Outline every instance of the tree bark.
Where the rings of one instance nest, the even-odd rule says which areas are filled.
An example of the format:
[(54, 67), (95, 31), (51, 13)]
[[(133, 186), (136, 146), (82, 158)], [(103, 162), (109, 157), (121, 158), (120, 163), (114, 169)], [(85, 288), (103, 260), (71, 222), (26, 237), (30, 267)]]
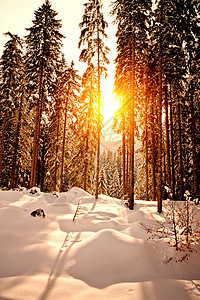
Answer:
[(145, 165), (146, 181), (146, 201), (149, 201), (148, 189), (149, 185), (148, 168), (148, 99), (147, 90), (146, 83), (147, 85), (147, 80), (145, 80)]
[(58, 150), (59, 134), (60, 124), (59, 109), (57, 111), (57, 124), (56, 139), (55, 144), (56, 142), (55, 151), (55, 161), (54, 176), (53, 186), (53, 190), (56, 191), (57, 179), (58, 162)]
[[(180, 103), (179, 103), (178, 104), (178, 128), (179, 144), (179, 154), (180, 170), (180, 189), (181, 199), (179, 200), (184, 200), (184, 192), (183, 175), (183, 165), (182, 148), (182, 144), (181, 127), (181, 120), (180, 107)], [(179, 101), (178, 99), (178, 103)]]
[[(160, 27), (159, 47), (159, 66), (158, 73), (159, 87), (158, 106), (158, 160), (157, 158), (158, 164), (158, 184), (157, 193), (158, 197), (157, 201), (157, 211), (158, 213), (162, 213), (162, 28)], [(162, 0), (160, 0), (160, 24), (162, 24)]]
[(15, 186), (16, 188), (16, 165), (18, 153), (19, 147), (19, 140), (20, 132), (21, 122), (22, 112), (23, 94), (23, 90), (22, 92), (19, 107), (19, 111), (17, 125), (16, 133), (15, 138), (14, 148), (14, 152), (12, 162), (11, 180), (10, 188), (13, 189)]
[[(98, 100), (97, 98), (98, 104), (97, 102), (98, 110), (98, 117), (97, 140), (97, 160), (96, 177), (96, 184), (95, 199), (98, 199), (99, 180), (99, 172), (100, 154), (100, 135), (101, 131), (100, 124), (100, 88), (100, 47), (99, 42), (100, 44), (99, 33), (99, 26), (98, 24), (97, 33), (98, 48), (97, 51), (98, 56), (97, 58), (98, 66), (97, 64), (98, 72)], [(99, 6), (96, 8), (98, 9), (97, 14), (99, 14)]]
[(39, 83), (39, 93), (37, 101), (36, 115), (35, 126), (34, 134), (33, 151), (32, 157), (31, 172), (30, 184), (30, 188), (36, 185), (36, 181), (37, 165), (38, 155), (39, 145), (40, 131), (40, 127), (42, 111), (42, 107), (43, 89), (43, 58), (42, 60), (40, 72)]
[(127, 154), (126, 163), (126, 197), (128, 197), (129, 191), (128, 192), (129, 184), (129, 180), (128, 182), (129, 178), (129, 152), (128, 137), (126, 140), (126, 150)]
[(2, 162), (3, 158), (4, 144), (5, 135), (6, 127), (7, 112), (8, 106), (7, 108), (8, 104), (8, 101), (10, 93), (9, 92), (11, 85), (11, 73), (10, 76), (8, 84), (8, 90), (6, 99), (5, 104), (5, 108), (3, 120), (2, 129), (1, 141), (0, 152), (0, 183), (1, 185), (2, 175)]
[(191, 87), (190, 95), (191, 99), (190, 98), (191, 116), (191, 129), (192, 147), (193, 165), (193, 173), (194, 191), (194, 197), (199, 199), (199, 186), (197, 173), (197, 166), (196, 151), (196, 147), (195, 130), (194, 112), (193, 94), (192, 89)]
[(66, 95), (67, 99), (66, 97), (65, 110), (64, 127), (63, 131), (63, 135), (62, 150), (61, 166), (60, 181), (60, 192), (63, 192), (63, 178), (64, 162), (65, 157), (64, 155), (65, 151), (66, 135), (66, 126), (67, 120), (68, 104), (68, 95)]
[(166, 138), (166, 144), (167, 160), (167, 165), (166, 169), (167, 173), (167, 185), (171, 190), (171, 179), (170, 162), (170, 148), (169, 131), (169, 121), (168, 104), (168, 99), (167, 90), (167, 86), (165, 86), (165, 116), (166, 114), (165, 121)]
[(156, 201), (156, 188), (155, 171), (155, 130), (154, 113), (154, 104), (152, 100), (151, 109), (151, 125), (152, 141), (152, 179), (153, 195), (153, 201)]
[(172, 199), (175, 200), (175, 176), (174, 159), (174, 139), (173, 130), (174, 132), (173, 124), (173, 120), (172, 103), (171, 86), (171, 82), (170, 84), (170, 128), (171, 144), (171, 176), (171, 185), (172, 195)]
[(125, 198), (126, 192), (126, 150), (125, 137), (126, 139), (125, 132), (125, 126), (124, 113), (123, 115), (123, 121), (122, 119), (123, 124), (122, 141), (122, 156), (123, 172), (123, 199)]
[(134, 114), (135, 106), (135, 59), (135, 18), (133, 15), (133, 22), (131, 25), (133, 26), (132, 39), (131, 49), (130, 58), (131, 68), (130, 89), (130, 100), (131, 106), (130, 127), (130, 166), (129, 164), (130, 169), (129, 173), (130, 178), (129, 195), (129, 209), (132, 210), (134, 209), (134, 150), (135, 136), (134, 138), (135, 124), (135, 118)]
[(6, 127), (7, 111), (7, 102), (8, 102), (6, 99), (5, 108), (6, 106), (3, 119), (2, 130), (1, 140), (0, 155), (0, 183), (1, 185), (2, 169), (2, 163), (3, 157), (4, 145), (5, 131)]

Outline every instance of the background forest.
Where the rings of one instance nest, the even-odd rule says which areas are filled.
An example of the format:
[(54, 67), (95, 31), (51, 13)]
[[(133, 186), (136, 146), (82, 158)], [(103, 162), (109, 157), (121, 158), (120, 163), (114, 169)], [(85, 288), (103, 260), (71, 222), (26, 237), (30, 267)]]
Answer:
[[(38, 186), (43, 191), (66, 191), (76, 185), (97, 196), (101, 193), (119, 198), (126, 197), (129, 201), (129, 208), (134, 209), (134, 197), (158, 201), (158, 212), (162, 212), (162, 200), (167, 197), (165, 186), (171, 189), (172, 199), (183, 200), (185, 190), (189, 190), (195, 199), (199, 198), (200, 146), (200, 103), (199, 98), (200, 82), (199, 78), (200, 60), (200, 4), (198, 0), (134, 0), (116, 0), (111, 3), (110, 11), (116, 27), (117, 54), (115, 60), (115, 83), (113, 89), (120, 104), (120, 109), (116, 112), (113, 124), (114, 130), (122, 136), (121, 146), (113, 155), (111, 151), (100, 153), (101, 130), (103, 125), (101, 87), (102, 78), (106, 77), (109, 49), (106, 44), (108, 37), (106, 33), (108, 24), (104, 19), (103, 0), (88, 0), (84, 5), (84, 12), (80, 26), (80, 37), (77, 45), (80, 49), (80, 61), (86, 64), (84, 72), (75, 69), (73, 62), (67, 61), (63, 54), (62, 43), (64, 37), (61, 33), (62, 22), (50, 1), (46, 0), (34, 13), (32, 24), (24, 38), (10, 32), (5, 33), (8, 38), (1, 57), (0, 76), (0, 175), (1, 187), (11, 189), (20, 186), (29, 187)], [(136, 142), (140, 144), (139, 149), (135, 147)]]

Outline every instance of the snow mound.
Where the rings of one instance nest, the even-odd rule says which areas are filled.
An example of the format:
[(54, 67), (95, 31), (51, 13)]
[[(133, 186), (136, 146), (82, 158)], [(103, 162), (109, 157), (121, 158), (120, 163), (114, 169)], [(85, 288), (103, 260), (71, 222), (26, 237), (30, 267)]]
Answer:
[[(150, 226), (155, 226), (157, 222), (165, 222), (164, 215), (156, 214), (156, 202), (136, 201), (135, 210), (131, 211), (123, 205), (123, 201), (101, 194), (97, 200), (92, 196), (79, 188), (72, 188), (69, 192), (63, 193), (50, 194), (37, 191), (37, 195), (24, 191), (8, 191), (0, 192), (0, 259), (1, 263), (0, 272), (0, 299), (32, 300), (39, 299), (46, 299), (50, 300), (59, 299), (86, 299), (90, 297), (95, 300), (105, 299), (167, 299), (197, 300), (200, 296), (199, 288), (200, 272), (200, 251), (199, 246), (195, 246), (196, 252), (181, 263), (172, 258), (178, 253), (164, 241), (148, 240), (149, 235), (153, 237), (150, 231), (145, 230)], [(44, 209), (46, 218), (33, 218), (29, 213), (38, 208)]]
[(103, 288), (110, 285), (122, 282), (143, 281), (151, 280), (159, 277), (161, 273), (160, 269), (158, 273), (159, 268), (155, 267), (155, 259), (148, 245), (143, 240), (131, 237), (127, 235), (111, 229), (104, 229), (86, 240), (74, 246), (74, 248), (70, 255), (70, 260), (74, 263), (68, 267), (67, 272), (72, 276), (80, 280), (84, 281), (88, 284), (97, 288)]
[(78, 204), (78, 202), (79, 202), (81, 198), (86, 197), (92, 197), (89, 193), (80, 188), (76, 187), (73, 187), (72, 189), (65, 193), (65, 196), (68, 203)]

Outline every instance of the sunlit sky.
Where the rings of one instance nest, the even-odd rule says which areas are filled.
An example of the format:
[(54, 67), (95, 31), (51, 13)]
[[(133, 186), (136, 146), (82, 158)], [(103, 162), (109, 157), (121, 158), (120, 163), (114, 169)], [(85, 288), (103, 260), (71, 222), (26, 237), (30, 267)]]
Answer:
[[(57, 18), (62, 21), (62, 27), (61, 32), (66, 37), (63, 42), (63, 51), (65, 54), (66, 60), (70, 63), (73, 59), (76, 69), (80, 71), (81, 75), (84, 70), (85, 64), (79, 62), (80, 51), (78, 48), (78, 44), (80, 33), (79, 24), (82, 20), (82, 17), (84, 10), (83, 4), (88, 0), (51, 0), (52, 8), (58, 12)], [(22, 39), (27, 33), (26, 28), (32, 26), (32, 21), (34, 18), (34, 11), (44, 3), (44, 0), (0, 0), (0, 57), (2, 54), (4, 45), (8, 39), (3, 34), (9, 31), (14, 34), (18, 34)], [(106, 80), (102, 81), (101, 87), (104, 99), (104, 108), (102, 112), (106, 121), (114, 116), (114, 109), (116, 109), (116, 102), (112, 93), (114, 80), (114, 66), (113, 61), (116, 55), (115, 46), (115, 30), (112, 24), (112, 20), (108, 13), (110, 9), (109, 6), (111, 2), (110, 0), (102, 0), (104, 7), (104, 14), (105, 20), (109, 23), (109, 27), (106, 32), (109, 37), (105, 44), (111, 49), (109, 57), (110, 63), (108, 67), (108, 76)]]

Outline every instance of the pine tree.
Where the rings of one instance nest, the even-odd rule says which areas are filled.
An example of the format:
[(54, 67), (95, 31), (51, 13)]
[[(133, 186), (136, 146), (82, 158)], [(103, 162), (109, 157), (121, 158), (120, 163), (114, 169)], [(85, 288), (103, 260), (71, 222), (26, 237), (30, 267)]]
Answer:
[(102, 169), (100, 170), (99, 179), (99, 193), (102, 194), (106, 195), (107, 193), (107, 181), (104, 169)]
[(45, 3), (34, 12), (35, 18), (33, 21), (33, 26), (27, 29), (29, 32), (26, 38), (26, 59), (25, 63), (26, 69), (26, 79), (29, 83), (28, 90), (31, 94), (35, 96), (35, 102), (32, 104), (35, 105), (35, 121), (34, 136), (32, 160), (30, 186), (34, 186), (36, 183), (36, 176), (39, 145), (42, 114), (48, 104), (50, 107), (52, 103), (47, 103), (48, 98), (47, 95), (48, 94), (56, 72), (55, 67), (60, 57), (61, 41), (64, 36), (60, 33), (61, 23), (57, 18), (56, 20), (57, 12), (52, 9), (50, 2), (46, 0)]
[(90, 0), (84, 4), (85, 8), (83, 20), (80, 24), (81, 32), (79, 44), (79, 47), (86, 45), (84, 49), (82, 49), (80, 56), (81, 61), (87, 62), (88, 66), (96, 61), (97, 61), (96, 66), (98, 82), (97, 97), (98, 124), (98, 128), (97, 133), (98, 133), (97, 142), (97, 159), (96, 182), (96, 186), (95, 197), (97, 200), (98, 196), (99, 170), (100, 145), (101, 123), (101, 100), (100, 89), (101, 77), (106, 70), (105, 65), (109, 63), (107, 56), (109, 48), (104, 45), (104, 40), (107, 36), (105, 30), (108, 25), (104, 18), (102, 11), (102, 7), (101, 0)]
[(80, 127), (80, 139), (79, 143), (82, 144), (83, 150), (83, 160), (84, 164), (83, 169), (83, 188), (87, 191), (92, 190), (93, 186), (92, 182), (93, 178), (95, 159), (97, 132), (98, 125), (97, 120), (98, 119), (97, 112), (97, 79), (94, 66), (90, 64), (83, 75), (82, 82), (82, 87), (83, 89), (81, 95), (81, 101), (79, 125)]
[(64, 121), (63, 125), (62, 146), (61, 162), (60, 181), (60, 192), (64, 191), (63, 190), (63, 181), (64, 169), (64, 165), (66, 150), (66, 140), (67, 134), (66, 136), (67, 128), (67, 122), (68, 114), (72, 109), (72, 114), (76, 115), (76, 111), (75, 110), (79, 101), (80, 83), (80, 78), (77, 72), (74, 68), (74, 63), (72, 62), (70, 67), (66, 69), (66, 82), (64, 87), (65, 91), (65, 100), (63, 108)]
[(109, 195), (113, 197), (119, 198), (119, 200), (122, 196), (122, 187), (120, 183), (120, 177), (117, 169), (115, 169), (111, 183), (110, 187), (109, 191), (110, 189)]
[[(1, 118), (1, 135), (0, 158), (0, 183), (2, 179), (2, 173), (3, 153), (7, 153), (4, 156), (4, 165), (3, 165), (5, 169), (4, 178), (5, 179), (4, 184), (8, 185), (12, 171), (12, 188), (14, 185), (14, 177), (16, 165), (16, 159), (18, 147), (19, 128), (21, 122), (20, 118), (21, 110), (21, 105), (22, 97), (21, 95), (23, 87), (22, 78), (22, 72), (21, 70), (23, 65), (22, 40), (16, 35), (15, 35), (8, 32), (4, 34), (10, 38), (6, 44), (1, 59), (1, 109), (2, 113)], [(8, 170), (8, 165), (10, 169), (10, 164), (13, 171)], [(17, 135), (15, 140), (16, 129), (17, 131)], [(14, 148), (14, 157), (13, 154), (13, 146)]]
[(133, 210), (134, 206), (134, 147), (136, 131), (136, 110), (137, 102), (136, 104), (137, 94), (137, 76), (140, 77), (142, 63), (141, 62), (144, 58), (144, 50), (147, 39), (147, 16), (149, 15), (149, 11), (151, 7), (151, 1), (124, 1), (116, 0), (113, 5), (113, 9), (112, 13), (116, 15), (116, 22), (118, 26), (117, 33), (117, 49), (118, 53), (115, 61), (116, 65), (116, 71), (115, 92), (123, 98), (122, 107), (123, 110), (122, 115), (122, 125), (125, 119), (125, 124), (121, 128), (125, 126), (128, 137), (129, 145), (129, 199), (129, 208)]

